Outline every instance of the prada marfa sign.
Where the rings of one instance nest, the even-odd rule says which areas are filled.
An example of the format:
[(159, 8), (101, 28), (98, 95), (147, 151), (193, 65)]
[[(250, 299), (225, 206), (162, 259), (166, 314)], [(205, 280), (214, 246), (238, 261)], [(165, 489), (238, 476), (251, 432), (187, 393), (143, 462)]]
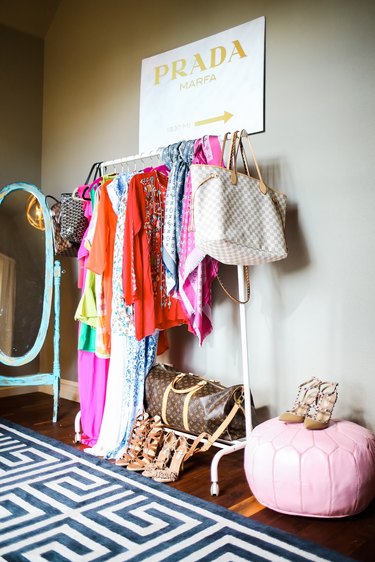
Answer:
[(140, 111), (140, 130), (139, 151), (144, 153), (184, 139), (194, 139), (206, 134), (222, 135), (226, 132), (244, 128), (250, 133), (264, 131), (264, 64), (265, 18), (261, 17), (212, 36), (158, 55), (142, 60)]

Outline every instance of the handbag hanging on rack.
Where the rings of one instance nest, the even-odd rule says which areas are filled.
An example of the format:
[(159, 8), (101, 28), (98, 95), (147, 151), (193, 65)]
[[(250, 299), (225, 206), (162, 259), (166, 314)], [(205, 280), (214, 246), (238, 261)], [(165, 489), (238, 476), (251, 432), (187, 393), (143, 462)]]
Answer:
[[(77, 187), (73, 193), (61, 193), (61, 234), (62, 238), (72, 243), (80, 244), (82, 240), (88, 225), (88, 220), (85, 215), (85, 199), (81, 198), (76, 195)], [(95, 162), (92, 166), (84, 184), (87, 188), (92, 181), (96, 180), (100, 172), (100, 168), (101, 162)]]
[(88, 225), (88, 221), (84, 213), (84, 202), (78, 199), (73, 198), (71, 193), (61, 193), (61, 237), (70, 242), (80, 244), (83, 238), (85, 232)]
[(61, 202), (53, 196), (47, 194), (46, 199), (48, 205), (48, 199), (52, 199), (54, 202), (50, 208), (50, 213), (52, 221), (53, 230), (54, 250), (56, 256), (63, 257), (77, 257), (79, 245), (75, 243), (69, 241), (65, 239), (61, 236)]
[[(229, 160), (226, 168), (215, 166), (196, 164), (191, 165), (190, 169), (193, 192), (191, 213), (193, 220), (197, 246), (208, 255), (225, 264), (238, 265), (253, 265), (277, 261), (287, 257), (287, 249), (285, 237), (286, 195), (267, 186), (264, 182), (248, 135), (246, 134), (258, 176), (258, 179), (251, 176), (241, 136), (237, 130), (232, 136)], [(240, 149), (246, 174), (237, 171), (237, 158)], [(223, 153), (227, 137), (228, 133), (223, 140)]]

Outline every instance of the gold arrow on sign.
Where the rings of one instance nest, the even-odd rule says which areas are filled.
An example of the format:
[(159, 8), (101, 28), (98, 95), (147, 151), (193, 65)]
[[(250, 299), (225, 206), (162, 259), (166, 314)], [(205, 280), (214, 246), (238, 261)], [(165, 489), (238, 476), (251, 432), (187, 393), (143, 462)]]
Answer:
[(224, 114), (220, 116), (209, 118), (204, 120), (198, 121), (194, 123), (195, 126), (199, 126), (208, 124), (213, 123), (218, 121), (222, 121), (226, 122), (231, 118), (234, 116), (230, 112), (224, 111)]

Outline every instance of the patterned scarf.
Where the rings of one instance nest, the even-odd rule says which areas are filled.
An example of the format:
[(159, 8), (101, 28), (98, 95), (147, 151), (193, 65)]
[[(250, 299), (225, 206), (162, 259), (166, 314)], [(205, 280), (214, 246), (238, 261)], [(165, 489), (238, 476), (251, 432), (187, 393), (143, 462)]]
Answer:
[[(212, 281), (216, 278), (218, 270), (218, 264), (215, 259), (205, 255), (195, 244), (195, 232), (189, 229), (190, 219), (190, 206), (192, 191), (192, 187), (189, 174), (187, 179), (183, 204), (183, 210), (182, 227), (180, 241), (179, 284), (178, 292), (189, 323), (189, 330), (198, 336), (201, 346), (206, 336), (212, 331), (211, 314), (211, 305), (212, 301), (211, 292)], [(193, 163), (198, 164), (220, 165), (221, 157), (221, 148), (218, 136), (206, 136), (195, 141)]]
[(182, 218), (182, 211), (184, 196), (185, 184), (194, 153), (194, 140), (171, 144), (162, 151), (161, 157), (170, 170), (165, 203), (165, 213), (163, 231), (163, 238), (162, 255), (166, 276), (167, 293), (169, 294), (178, 288), (178, 274), (179, 252)]

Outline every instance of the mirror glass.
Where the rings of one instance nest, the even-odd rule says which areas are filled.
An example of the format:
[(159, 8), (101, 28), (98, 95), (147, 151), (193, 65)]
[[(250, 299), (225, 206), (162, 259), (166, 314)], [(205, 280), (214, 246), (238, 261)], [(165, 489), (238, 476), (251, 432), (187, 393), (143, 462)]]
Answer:
[[(0, 191), (0, 354), (10, 358), (20, 358), (25, 356), (32, 360), (39, 352), (45, 336), (44, 332), (39, 349), (33, 349), (39, 336), (44, 317), (44, 304), (46, 289), (46, 234), (44, 216), (47, 209), (43, 194), (34, 186), (27, 184), (14, 184)], [(0, 357), (2, 361), (11, 364), (11, 360), (5, 361)], [(46, 227), (50, 226), (49, 219)]]

